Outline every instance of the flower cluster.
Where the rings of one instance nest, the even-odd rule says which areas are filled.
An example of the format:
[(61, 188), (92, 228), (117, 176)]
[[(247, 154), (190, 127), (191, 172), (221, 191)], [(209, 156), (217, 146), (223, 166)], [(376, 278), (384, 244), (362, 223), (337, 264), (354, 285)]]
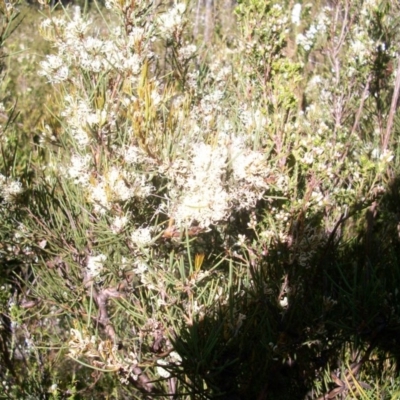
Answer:
[(4, 202), (10, 204), (14, 203), (18, 195), (19, 195), (23, 192), (23, 188), (21, 182), (7, 178), (4, 175), (0, 174), (0, 199)]
[(89, 201), (93, 203), (95, 211), (101, 214), (111, 209), (114, 202), (125, 202), (133, 198), (145, 198), (151, 194), (153, 188), (147, 183), (145, 175), (135, 175), (124, 170), (116, 166), (114, 166), (102, 176), (98, 176), (97, 179), (90, 180), (87, 186)]
[(325, 34), (327, 30), (330, 25), (330, 20), (326, 13), (330, 11), (329, 8), (325, 8), (320, 12), (316, 18), (316, 24), (311, 24), (305, 33), (301, 33), (297, 34), (296, 39), (296, 43), (300, 46), (306, 51), (310, 51), (314, 45), (318, 37), (318, 34), (321, 35)]
[(167, 172), (171, 178), (172, 183), (170, 193), (169, 215), (180, 225), (189, 226), (194, 222), (198, 223), (200, 227), (206, 227), (225, 220), (235, 211), (253, 208), (269, 187), (267, 182), (270, 172), (262, 153), (248, 149), (240, 138), (233, 138), (229, 143), (224, 140), (213, 146), (203, 143), (199, 143), (193, 146), (189, 152), (187, 160), (178, 159)]
[(175, 37), (179, 36), (179, 35), (182, 30), (184, 19), (183, 17), (187, 6), (183, 3), (176, 3), (170, 10), (160, 16), (158, 20), (158, 27), (162, 35), (164, 35), (168, 38)]
[(70, 334), (70, 338), (68, 344), (68, 357), (76, 360), (83, 356), (89, 359), (89, 361), (93, 367), (103, 369), (109, 371), (119, 371), (121, 375), (120, 378), (122, 382), (126, 382), (129, 378), (138, 379), (134, 372), (136, 366), (138, 362), (136, 356), (132, 353), (128, 356), (123, 357), (118, 351), (118, 345), (112, 344), (110, 340), (102, 340), (94, 335), (90, 336), (86, 330), (71, 329)]
[(103, 254), (100, 254), (96, 256), (88, 256), (87, 263), (87, 270), (91, 278), (98, 278), (101, 274), (103, 270), (104, 266), (104, 262), (106, 261), (107, 257), (107, 256)]

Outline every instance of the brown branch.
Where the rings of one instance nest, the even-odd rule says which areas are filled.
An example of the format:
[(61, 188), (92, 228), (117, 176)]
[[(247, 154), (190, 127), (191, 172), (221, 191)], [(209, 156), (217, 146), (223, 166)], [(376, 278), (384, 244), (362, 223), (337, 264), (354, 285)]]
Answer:
[(388, 119), (385, 136), (384, 137), (382, 143), (382, 152), (383, 152), (387, 149), (389, 142), (390, 137), (393, 126), (394, 118), (397, 107), (398, 100), (400, 91), (400, 55), (398, 58), (398, 65), (396, 73), (395, 85), (390, 109)]
[(370, 85), (372, 78), (371, 74), (370, 74), (367, 79), (367, 80), (361, 99), (360, 105), (358, 109), (354, 123), (351, 132), (351, 136), (358, 128), (359, 123), (361, 118), (361, 116), (364, 106), (365, 101), (368, 95)]
[[(102, 325), (105, 330), (106, 335), (111, 338), (114, 343), (117, 341), (115, 330), (109, 318), (107, 308), (107, 302), (109, 298), (120, 298), (125, 295), (119, 291), (120, 285), (114, 288), (104, 288), (98, 291), (94, 288), (93, 279), (90, 275), (85, 275), (85, 286), (89, 295), (91, 295), (97, 305), (99, 312), (98, 322)], [(138, 379), (129, 378), (131, 383), (148, 393), (154, 392), (154, 387), (150, 380), (140, 367), (134, 365), (133, 370)]]

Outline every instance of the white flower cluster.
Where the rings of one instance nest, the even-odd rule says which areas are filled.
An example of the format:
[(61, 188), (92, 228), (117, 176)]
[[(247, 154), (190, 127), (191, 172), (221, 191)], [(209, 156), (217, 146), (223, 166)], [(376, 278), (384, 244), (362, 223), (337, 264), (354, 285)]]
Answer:
[(128, 222), (128, 216), (126, 215), (122, 215), (124, 216), (117, 216), (114, 218), (110, 227), (111, 231), (115, 234), (117, 234), (121, 232), (124, 229)]
[(89, 176), (91, 156), (88, 154), (83, 155), (77, 154), (73, 154), (71, 157), (71, 163), (69, 167), (65, 172), (75, 183), (80, 184), (86, 186), (89, 181)]
[(286, 15), (282, 6), (282, 5), (278, 4), (274, 4), (271, 9), (271, 16), (273, 17), (274, 23), (271, 27), (272, 31), (277, 31), (284, 30), (286, 25), (288, 21), (288, 17)]
[(351, 38), (350, 47), (355, 60), (357, 60), (360, 65), (362, 65), (369, 61), (369, 59), (375, 49), (375, 43), (369, 36), (367, 32), (359, 27), (354, 27)]
[(112, 166), (104, 175), (100, 175), (95, 178), (90, 179), (86, 188), (88, 191), (88, 198), (94, 205), (94, 210), (101, 214), (103, 214), (112, 209), (112, 204), (116, 202), (125, 202), (135, 197), (141, 198), (145, 198), (152, 193), (152, 186), (148, 184), (145, 175), (130, 173), (120, 167)]
[(154, 279), (154, 275), (150, 273), (149, 272), (149, 267), (147, 263), (139, 258), (135, 258), (137, 259), (133, 262), (134, 266), (133, 270), (132, 270), (139, 279), (143, 286), (147, 288), (149, 290), (157, 290), (159, 294), (160, 293), (165, 289), (157, 288), (157, 284), (158, 284), (162, 287), (163, 287), (163, 283), (160, 279), (155, 285)]
[(296, 3), (293, 7), (291, 17), (291, 22), (295, 25), (299, 26), (301, 21), (301, 10), (302, 6), (301, 3)]
[(151, 230), (148, 226), (143, 228), (139, 228), (135, 230), (131, 233), (131, 241), (136, 245), (140, 247), (144, 247), (149, 245), (150, 244), (152, 240), (151, 234)]
[(299, 33), (296, 38), (297, 45), (301, 46), (306, 51), (310, 51), (314, 45), (317, 39), (317, 35), (325, 33), (330, 23), (329, 19), (325, 12), (329, 9), (325, 8), (316, 18), (316, 23), (310, 25), (308, 29), (305, 33)]
[[(72, 17), (46, 19), (41, 26), (41, 31), (46, 38), (54, 43), (58, 51), (42, 62), (42, 69), (40, 73), (48, 78), (49, 82), (58, 83), (68, 80), (74, 89), (65, 96), (62, 113), (65, 131), (70, 134), (74, 148), (69, 164), (57, 168), (85, 191), (86, 197), (93, 205), (95, 212), (103, 214), (111, 210), (114, 202), (125, 202), (135, 198), (146, 198), (154, 190), (148, 181), (148, 175), (136, 172), (143, 165), (153, 168), (152, 162), (142, 149), (133, 144), (131, 138), (136, 134), (137, 126), (133, 127), (136, 122), (142, 120), (145, 106), (144, 95), (137, 94), (141, 74), (153, 54), (149, 44), (154, 38), (155, 28), (149, 21), (132, 28), (128, 33), (119, 27), (110, 29), (109, 35), (101, 36), (99, 32), (95, 32), (92, 21), (87, 19), (76, 9)], [(107, 76), (110, 80), (123, 78), (125, 88), (119, 92), (107, 91), (100, 94), (98, 98), (92, 98), (93, 88), (86, 89), (86, 84), (82, 79), (82, 75), (89, 76), (95, 86)], [(165, 13), (164, 26), (177, 27), (184, 11), (183, 5), (178, 5), (171, 11)], [(154, 78), (149, 87), (152, 108), (156, 108), (162, 100), (162, 89)], [(102, 146), (106, 143), (112, 144), (112, 151), (107, 151), (107, 167), (98, 162), (103, 151)], [(124, 116), (123, 128), (126, 133), (126, 143), (113, 144), (121, 132), (121, 112)], [(188, 44), (180, 53), (182, 57), (191, 57), (196, 48)], [(119, 232), (127, 221), (114, 220), (110, 228), (114, 232)], [(121, 11), (121, 2), (109, 2), (108, 6)], [(171, 25), (168, 21), (168, 14), (175, 22)]]
[(95, 255), (88, 256), (87, 261), (87, 265), (86, 267), (89, 275), (93, 278), (98, 278), (101, 274), (104, 268), (104, 264), (107, 258), (107, 256), (103, 254), (101, 254), (94, 256)]
[(268, 187), (266, 181), (270, 173), (262, 153), (251, 150), (246, 147), (241, 139), (233, 139), (230, 146), (226, 146), (224, 141), (214, 146), (203, 143), (194, 144), (186, 161), (179, 158), (168, 172), (170, 179), (175, 183), (170, 186), (171, 202), (169, 206), (169, 215), (174, 218), (178, 225), (190, 226), (195, 220), (202, 227), (206, 227), (224, 220), (235, 210), (248, 209), (255, 206), (257, 201), (261, 199)]
[(138, 147), (136, 146), (129, 146), (124, 148), (120, 149), (120, 152), (126, 164), (133, 165), (139, 164), (146, 160), (147, 158), (143, 151)]
[(264, 155), (261, 152), (252, 150), (246, 147), (242, 139), (237, 138), (232, 144), (231, 149), (231, 166), (233, 173), (233, 183), (231, 193), (231, 201), (235, 204), (237, 209), (249, 209), (255, 207), (257, 201), (261, 199), (263, 195), (269, 187), (267, 181), (272, 172), (266, 163)]
[[(92, 156), (89, 154), (81, 155), (76, 153), (71, 156), (70, 165), (66, 168), (60, 166), (60, 170), (76, 184), (80, 185), (85, 192), (89, 201), (93, 203), (94, 211), (98, 213), (103, 214), (112, 209), (113, 203), (129, 201), (134, 198), (145, 198), (152, 193), (153, 188), (144, 174), (134, 172), (129, 172), (125, 169), (116, 166), (112, 166), (102, 175), (93, 171), (91, 164)], [(127, 218), (126, 216), (119, 220), (115, 219), (112, 225), (111, 230), (115, 233), (120, 232), (127, 223)], [(126, 159), (133, 161), (137, 160), (136, 154), (132, 147), (127, 150)]]
[(165, 369), (164, 367), (166, 367), (170, 365), (180, 365), (182, 361), (182, 359), (178, 353), (174, 351), (172, 351), (166, 358), (157, 360), (157, 371), (158, 375), (162, 378), (167, 379), (171, 376), (170, 372)]
[(23, 192), (23, 190), (21, 182), (10, 179), (5, 177), (4, 175), (0, 174), (0, 202), (1, 200), (9, 204), (15, 203), (14, 202), (17, 196)]
[(42, 70), (38, 73), (43, 76), (46, 76), (49, 81), (53, 83), (59, 83), (66, 80), (69, 74), (69, 69), (62, 58), (56, 55), (48, 55), (46, 60), (41, 62), (41, 66)]
[(77, 70), (96, 73), (114, 70), (127, 73), (135, 82), (140, 71), (143, 61), (151, 55), (148, 46), (141, 46), (140, 56), (135, 50), (139, 41), (144, 38), (147, 27), (138, 28), (132, 31), (130, 35), (125, 35), (121, 29), (116, 29), (112, 32), (114, 37), (103, 39), (99, 37), (88, 35), (94, 21), (84, 19), (79, 13), (75, 13), (74, 17), (69, 21), (59, 18), (46, 19), (41, 26), (41, 30), (48, 39), (56, 43), (58, 50), (58, 55), (49, 55), (41, 64), (42, 69), (39, 73), (47, 78), (49, 82), (58, 83), (70, 79), (75, 80), (79, 78), (73, 74), (72, 70)]
[(315, 25), (311, 25), (310, 27), (305, 34), (299, 33), (296, 38), (296, 43), (302, 47), (303, 47), (305, 51), (310, 51), (315, 41), (315, 37), (318, 31)]
[(221, 111), (222, 109), (221, 105), (221, 101), (224, 96), (224, 92), (220, 89), (216, 89), (203, 97), (200, 103), (199, 108), (199, 112), (198, 116), (202, 116), (200, 117), (207, 122), (210, 122), (215, 116), (216, 111)]
[(213, 147), (202, 142), (192, 146), (190, 153), (190, 158), (186, 161), (179, 158), (168, 172), (171, 179), (175, 181), (176, 185), (171, 185), (170, 192), (172, 199), (170, 207), (170, 215), (174, 218), (178, 225), (186, 225), (190, 226), (193, 221), (197, 221), (201, 227), (206, 227), (215, 222), (222, 220), (226, 217), (229, 206), (229, 197), (224, 185), (224, 179), (227, 163), (227, 148)]
[(161, 15), (158, 19), (158, 25), (160, 32), (168, 38), (172, 36), (177, 34), (180, 30), (182, 26), (184, 13), (186, 10), (186, 5), (183, 3), (178, 3), (167, 12)]
[(68, 356), (75, 358), (79, 357), (83, 353), (92, 355), (92, 349), (96, 344), (97, 341), (95, 335), (89, 336), (86, 332), (82, 332), (76, 329), (70, 329), (70, 340), (68, 344), (69, 346), (69, 352)]
[(68, 123), (69, 131), (79, 147), (87, 146), (90, 142), (89, 123), (91, 116), (94, 112), (89, 106), (86, 101), (82, 99), (78, 99), (74, 96), (66, 95), (64, 99), (65, 107), (64, 112), (63, 110), (62, 115)]
[(192, 44), (189, 44), (184, 47), (180, 48), (178, 51), (178, 58), (180, 62), (184, 62), (194, 56), (197, 50), (197, 49), (196, 45)]

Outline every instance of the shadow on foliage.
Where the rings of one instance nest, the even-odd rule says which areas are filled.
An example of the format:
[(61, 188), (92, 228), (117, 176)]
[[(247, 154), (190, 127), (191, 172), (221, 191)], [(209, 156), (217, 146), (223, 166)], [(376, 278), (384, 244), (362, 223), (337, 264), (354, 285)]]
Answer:
[[(400, 221), (400, 179), (394, 179), (387, 192), (379, 201), (364, 207), (358, 207), (338, 221), (334, 230), (321, 239), (318, 251), (303, 265), (300, 254), (296, 254), (304, 237), (298, 223), (291, 245), (278, 244), (253, 260), (249, 258), (248, 271), (252, 283), (250, 287), (239, 287), (239, 282), (233, 282), (228, 303), (219, 304), (181, 332), (173, 344), (183, 360), (179, 368), (186, 380), (181, 387), (189, 390), (191, 399), (214, 399), (237, 400), (241, 399), (302, 400), (306, 398), (340, 398), (350, 392), (365, 389), (379, 382), (384, 386), (385, 372), (389, 376), (397, 375), (400, 355), (400, 272), (399, 268), (400, 244), (398, 228)], [(8, 321), (4, 321), (0, 339), (0, 357), (6, 367), (0, 374), (12, 370), (17, 378), (24, 369), (24, 362), (7, 365), (9, 359), (7, 344), (12, 337)], [(51, 382), (48, 372), (39, 362), (37, 368), (43, 368), (42, 383), (36, 388), (29, 388), (29, 392), (46, 393)], [(244, 216), (232, 230), (246, 232), (247, 221)], [(16, 265), (8, 275), (10, 282), (15, 271)], [(96, 381), (97, 391), (101, 391), (101, 382)], [(313, 216), (316, 225), (322, 216)], [(112, 383), (107, 383), (103, 387), (110, 387)]]
[[(297, 238), (290, 246), (278, 245), (254, 265), (248, 265), (253, 287), (242, 290), (232, 287), (229, 304), (216, 305), (215, 309), (186, 329), (174, 344), (183, 359), (182, 365), (192, 389), (192, 399), (292, 399), (343, 398), (347, 395), (367, 390), (378, 381), (384, 386), (384, 375), (389, 369), (397, 375), (400, 355), (400, 271), (399, 267), (400, 247), (399, 233), (400, 213), (400, 179), (396, 178), (392, 183), (388, 192), (380, 200), (367, 207), (359, 207), (348, 216), (343, 216), (333, 231), (321, 240), (322, 244), (305, 267), (293, 255)], [(286, 296), (288, 305), (283, 304)]]

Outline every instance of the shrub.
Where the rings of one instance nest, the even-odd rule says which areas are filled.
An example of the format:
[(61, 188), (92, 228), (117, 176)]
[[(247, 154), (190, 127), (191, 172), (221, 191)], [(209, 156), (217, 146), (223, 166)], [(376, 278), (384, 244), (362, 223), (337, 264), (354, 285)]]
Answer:
[[(205, 51), (191, 37), (190, 7), (182, 3), (140, 2), (109, 1), (97, 11), (101, 20), (75, 6), (58, 12), (47, 7), (39, 30), (53, 50), (40, 63), (40, 75), (52, 85), (50, 111), (41, 118), (49, 133), (40, 137), (40, 150), (24, 164), (34, 172), (13, 180), (4, 178), (1, 182), (2, 232), (6, 245), (2, 261), (5, 268), (16, 262), (19, 284), (8, 282), (2, 310), (11, 328), (2, 341), (2, 356), (5, 361), (36, 371), (24, 387), (12, 365), (2, 374), (6, 394), (79, 398), (108, 395), (122, 398), (168, 396), (195, 398), (300, 398), (330, 395), (375, 396), (382, 392), (396, 393), (398, 381), (385, 382), (387, 376), (395, 376), (396, 356), (384, 343), (397, 344), (399, 314), (395, 304), (399, 279), (396, 271), (398, 240), (391, 235), (390, 254), (382, 258), (382, 231), (396, 232), (397, 222), (388, 228), (379, 218), (391, 211), (388, 183), (396, 168), (398, 78), (390, 69), (397, 61), (398, 35), (395, 23), (399, 9), (389, 2), (340, 1), (328, 6), (289, 5), (271, 0), (243, 0), (235, 7), (238, 34), (225, 45), (222, 38)], [(3, 164), (7, 171), (21, 156)], [(22, 361), (17, 363), (16, 343)]]

